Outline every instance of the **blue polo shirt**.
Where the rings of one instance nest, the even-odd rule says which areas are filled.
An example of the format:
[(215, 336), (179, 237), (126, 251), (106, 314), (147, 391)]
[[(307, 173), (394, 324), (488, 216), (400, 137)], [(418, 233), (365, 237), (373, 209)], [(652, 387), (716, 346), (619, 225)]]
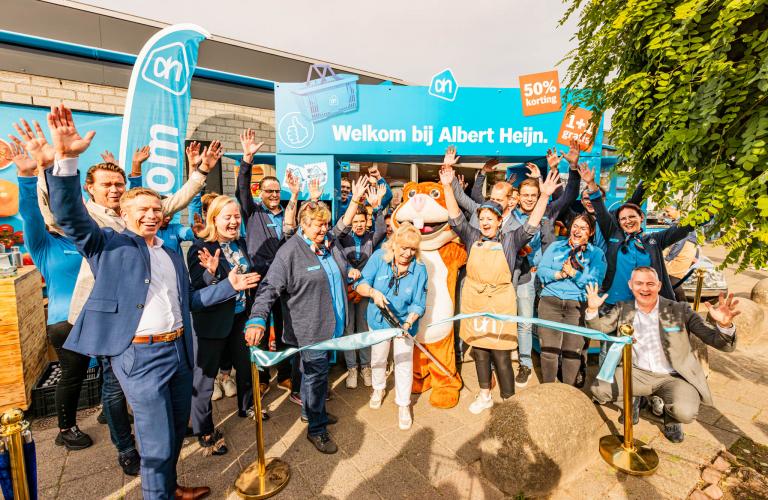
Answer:
[[(336, 322), (335, 329), (333, 333), (334, 338), (343, 336), (345, 324), (347, 298), (345, 281), (339, 268), (330, 251), (324, 248), (323, 255), (317, 255), (320, 264), (327, 276), (334, 307), (334, 313)], [(313, 242), (305, 236), (301, 228), (298, 233), (306, 244), (312, 248)]]
[[(397, 318), (401, 324), (406, 320), (409, 314), (414, 313), (421, 316), (425, 313), (427, 290), (427, 271), (424, 264), (413, 260), (409, 266), (407, 274), (399, 279), (399, 282), (396, 287), (393, 278), (394, 274), (392, 264), (383, 260), (384, 251), (380, 249), (375, 251), (362, 271), (361, 279), (354, 287), (364, 283), (381, 292), (389, 302), (388, 307)], [(367, 312), (367, 319), (369, 327), (374, 330), (390, 328), (392, 327), (384, 318), (381, 312), (373, 301), (369, 301)], [(418, 331), (418, 321), (416, 321), (411, 329), (412, 336)]]
[[(527, 245), (531, 247), (532, 251), (527, 257), (530, 265), (534, 267), (537, 267), (541, 260), (542, 256), (542, 248), (541, 231), (539, 226), (536, 233)], [(527, 224), (529, 217), (529, 215), (520, 210), (518, 206), (512, 213), (521, 226)]]
[(267, 226), (273, 228), (276, 234), (278, 239), (282, 238), (283, 231), (284, 215), (284, 210), (282, 210), (277, 214), (275, 214), (265, 206), (261, 203), (264, 209), (270, 219), (270, 224)]
[(181, 255), (183, 255), (181, 248), (181, 242), (186, 241), (192, 241), (196, 238), (191, 228), (171, 221), (165, 229), (160, 229), (156, 235), (161, 239), (162, 239), (165, 246), (170, 248)]
[(552, 296), (563, 300), (586, 301), (586, 286), (593, 283), (599, 285), (603, 282), (607, 266), (604, 253), (601, 249), (594, 245), (588, 244), (579, 261), (585, 269), (576, 272), (574, 277), (559, 280), (555, 279), (555, 274), (561, 270), (571, 250), (569, 240), (562, 240), (552, 243), (544, 253), (537, 271), (537, 276), (544, 287), (540, 296)]
[[(613, 280), (605, 303), (611, 304), (615, 304), (622, 301), (629, 301), (635, 299), (628, 285), (628, 282), (634, 269), (638, 267), (651, 265), (651, 260), (650, 256), (647, 252), (642, 252), (633, 242), (626, 245), (627, 252), (625, 253), (619, 249), (616, 254), (616, 268)], [(618, 243), (619, 239), (611, 238), (611, 243)]]

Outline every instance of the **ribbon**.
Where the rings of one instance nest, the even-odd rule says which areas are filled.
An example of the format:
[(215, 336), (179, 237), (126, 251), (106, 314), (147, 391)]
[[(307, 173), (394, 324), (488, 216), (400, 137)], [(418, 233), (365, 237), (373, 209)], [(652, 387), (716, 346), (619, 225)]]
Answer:
[(325, 351), (336, 350), (347, 351), (360, 349), (371, 346), (392, 338), (404, 332), (396, 327), (387, 329), (373, 330), (330, 339), (298, 348), (289, 348), (283, 351), (277, 352), (264, 351), (256, 347), (250, 347), (250, 354), (251, 362), (255, 364), (259, 367), (269, 367), (275, 365), (301, 351), (306, 350), (318, 350)]
[(482, 316), (488, 317), (502, 321), (534, 324), (561, 331), (578, 335), (592, 339), (611, 343), (610, 347), (597, 375), (597, 379), (608, 383), (613, 383), (616, 368), (621, 358), (624, 345), (632, 343), (632, 338), (628, 336), (611, 336), (593, 329), (536, 318), (529, 318), (511, 315), (482, 313), (460, 314), (431, 323), (428, 327), (458, 320)]

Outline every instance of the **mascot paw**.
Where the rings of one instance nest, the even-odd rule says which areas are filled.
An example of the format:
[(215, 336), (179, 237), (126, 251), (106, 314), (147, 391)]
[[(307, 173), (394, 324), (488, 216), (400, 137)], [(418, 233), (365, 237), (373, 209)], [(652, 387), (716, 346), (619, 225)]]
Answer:
[(446, 409), (452, 408), (458, 404), (459, 398), (459, 390), (452, 388), (439, 388), (434, 388), (430, 396), (430, 401), (431, 405), (437, 408)]

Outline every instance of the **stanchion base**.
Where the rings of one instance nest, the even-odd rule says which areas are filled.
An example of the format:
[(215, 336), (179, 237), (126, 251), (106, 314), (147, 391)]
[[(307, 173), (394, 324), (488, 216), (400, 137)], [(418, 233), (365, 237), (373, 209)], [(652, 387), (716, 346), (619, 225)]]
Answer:
[(282, 490), (287, 484), (290, 478), (290, 472), (289, 465), (285, 462), (277, 458), (266, 458), (266, 473), (262, 479), (259, 475), (259, 465), (258, 460), (252, 463), (240, 473), (234, 484), (235, 491), (239, 497), (248, 500), (258, 500), (272, 497)]
[(634, 449), (624, 449), (623, 436), (608, 435), (600, 438), (599, 448), (601, 456), (608, 464), (621, 471), (630, 475), (641, 476), (645, 476), (653, 474), (656, 470), (659, 463), (659, 459), (657, 453), (651, 448), (644, 443), (638, 440), (634, 440)]

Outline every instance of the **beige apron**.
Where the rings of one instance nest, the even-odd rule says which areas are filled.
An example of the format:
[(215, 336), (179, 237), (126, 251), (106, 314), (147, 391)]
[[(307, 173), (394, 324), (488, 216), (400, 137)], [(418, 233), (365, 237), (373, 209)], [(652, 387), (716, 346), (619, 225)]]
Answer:
[[(516, 295), (512, 282), (512, 276), (501, 243), (489, 241), (477, 241), (472, 247), (466, 267), (466, 278), (462, 287), (461, 313), (490, 312), (500, 314), (517, 315)], [(460, 335), (463, 341), (473, 346), (489, 349), (504, 350), (512, 350), (517, 348), (517, 323), (505, 322), (486, 317), (476, 317), (461, 320)]]

